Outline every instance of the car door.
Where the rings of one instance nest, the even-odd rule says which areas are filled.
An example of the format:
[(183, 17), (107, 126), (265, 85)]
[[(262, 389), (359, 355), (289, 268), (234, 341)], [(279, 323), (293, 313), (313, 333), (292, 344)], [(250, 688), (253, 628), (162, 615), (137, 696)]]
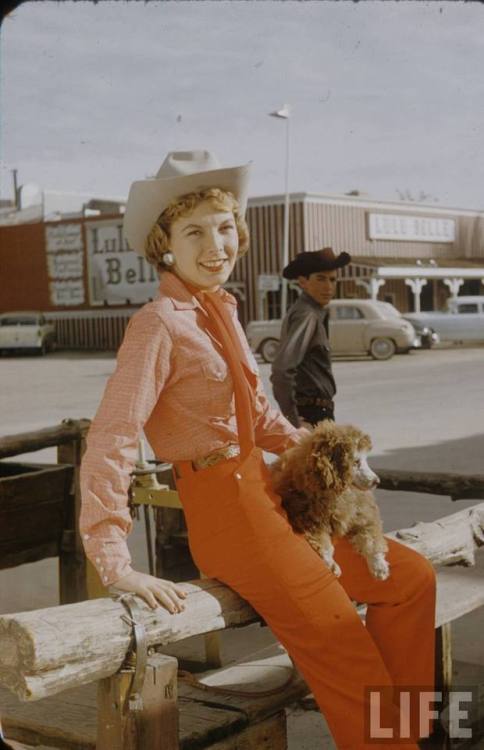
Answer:
[(0, 347), (6, 349), (13, 349), (22, 346), (22, 335), (19, 318), (15, 316), (6, 316), (0, 319)]
[(365, 330), (367, 323), (362, 308), (355, 303), (354, 305), (343, 305), (333, 301), (330, 306), (330, 342), (332, 350), (334, 354), (354, 353), (366, 353), (365, 334)]
[(478, 304), (474, 302), (459, 303), (458, 300), (454, 303), (449, 305), (450, 311), (439, 325), (442, 329), (442, 339), (450, 341), (468, 341), (478, 338)]

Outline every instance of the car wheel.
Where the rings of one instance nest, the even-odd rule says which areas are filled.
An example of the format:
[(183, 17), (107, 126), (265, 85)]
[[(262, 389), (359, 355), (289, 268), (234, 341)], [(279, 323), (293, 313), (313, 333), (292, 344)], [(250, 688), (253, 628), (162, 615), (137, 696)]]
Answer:
[(263, 341), (259, 348), (259, 352), (266, 363), (271, 363), (274, 361), (278, 347), (279, 347), (279, 342), (277, 339), (269, 338)]
[(432, 345), (432, 343), (430, 335), (422, 335), (421, 340), (422, 349), (431, 349)]
[(396, 346), (393, 340), (389, 338), (382, 338), (373, 339), (370, 346), (370, 353), (373, 358), (380, 361), (389, 359), (394, 356), (396, 350)]

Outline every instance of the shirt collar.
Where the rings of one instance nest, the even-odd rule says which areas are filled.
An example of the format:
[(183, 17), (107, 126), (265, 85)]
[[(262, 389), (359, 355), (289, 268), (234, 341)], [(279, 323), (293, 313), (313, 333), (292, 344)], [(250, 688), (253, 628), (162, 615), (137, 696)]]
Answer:
[[(162, 294), (170, 298), (176, 310), (203, 309), (200, 303), (192, 293), (178, 277), (173, 273), (165, 270), (161, 275), (159, 290)], [(229, 304), (236, 307), (237, 303), (236, 299), (228, 292), (221, 287), (217, 292), (225, 303)]]

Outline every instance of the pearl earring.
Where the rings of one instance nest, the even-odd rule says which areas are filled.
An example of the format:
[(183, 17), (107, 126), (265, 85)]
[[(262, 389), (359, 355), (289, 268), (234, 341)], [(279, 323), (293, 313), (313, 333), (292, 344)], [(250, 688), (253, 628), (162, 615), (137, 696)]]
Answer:
[(163, 262), (166, 266), (170, 266), (174, 265), (175, 261), (174, 255), (170, 252), (168, 251), (163, 254), (162, 258)]

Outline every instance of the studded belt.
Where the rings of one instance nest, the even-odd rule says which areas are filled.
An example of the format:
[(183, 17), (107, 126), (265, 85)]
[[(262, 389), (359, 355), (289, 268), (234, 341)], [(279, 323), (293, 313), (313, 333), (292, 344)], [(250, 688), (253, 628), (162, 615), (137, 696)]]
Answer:
[(297, 397), (296, 402), (297, 406), (315, 406), (332, 409), (334, 408), (334, 401), (331, 399), (327, 399), (315, 397)]
[(193, 468), (197, 470), (207, 468), (215, 465), (222, 461), (238, 456), (240, 453), (239, 445), (231, 444), (220, 449), (213, 451), (206, 456), (200, 458), (192, 461)]

